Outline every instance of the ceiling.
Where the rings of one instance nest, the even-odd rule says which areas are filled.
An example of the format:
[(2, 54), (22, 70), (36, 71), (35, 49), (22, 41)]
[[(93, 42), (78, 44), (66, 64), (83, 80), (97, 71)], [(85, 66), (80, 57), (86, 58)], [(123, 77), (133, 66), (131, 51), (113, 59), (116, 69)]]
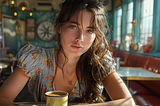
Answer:
[[(19, 7), (21, 3), (25, 2), (27, 6), (28, 11), (29, 10), (32, 10), (34, 8), (37, 10), (51, 10), (53, 8), (55, 10), (60, 10), (60, 8), (59, 8), (61, 3), (65, 0), (14, 0), (16, 1), (15, 4), (16, 2), (15, 6), (16, 4), (18, 8)], [(6, 5), (10, 4), (7, 2), (11, 2), (11, 0), (0, 0), (2, 4)]]

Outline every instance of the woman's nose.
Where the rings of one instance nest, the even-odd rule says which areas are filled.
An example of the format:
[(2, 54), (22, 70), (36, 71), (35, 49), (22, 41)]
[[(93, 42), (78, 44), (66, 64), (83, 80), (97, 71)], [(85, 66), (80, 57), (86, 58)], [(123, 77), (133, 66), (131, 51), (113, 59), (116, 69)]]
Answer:
[(75, 40), (77, 41), (75, 42), (81, 42), (79, 43), (83, 42), (84, 38), (84, 34), (83, 30), (79, 30), (77, 34), (77, 36)]

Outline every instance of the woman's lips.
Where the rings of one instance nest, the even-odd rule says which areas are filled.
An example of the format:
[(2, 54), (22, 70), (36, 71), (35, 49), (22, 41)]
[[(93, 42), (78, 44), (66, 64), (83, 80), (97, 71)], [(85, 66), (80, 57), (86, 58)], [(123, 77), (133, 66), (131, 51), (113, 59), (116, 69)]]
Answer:
[(75, 50), (81, 50), (82, 48), (82, 46), (80, 45), (71, 45), (71, 47)]

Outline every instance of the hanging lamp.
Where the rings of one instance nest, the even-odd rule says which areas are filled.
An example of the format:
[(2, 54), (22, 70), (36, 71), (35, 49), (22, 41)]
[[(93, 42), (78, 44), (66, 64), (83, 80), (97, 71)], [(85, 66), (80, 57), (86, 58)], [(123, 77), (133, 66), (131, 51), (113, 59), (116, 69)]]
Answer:
[(13, 0), (11, 0), (11, 4), (14, 5), (15, 3), (15, 1)]
[(14, 11), (14, 16), (17, 16), (18, 14), (17, 10)]

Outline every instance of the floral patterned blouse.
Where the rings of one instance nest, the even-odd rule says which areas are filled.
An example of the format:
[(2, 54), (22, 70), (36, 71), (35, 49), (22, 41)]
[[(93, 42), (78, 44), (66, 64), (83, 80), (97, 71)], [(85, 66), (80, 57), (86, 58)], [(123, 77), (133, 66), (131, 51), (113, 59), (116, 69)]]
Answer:
[[(45, 101), (45, 93), (48, 91), (54, 91), (55, 89), (55, 85), (53, 79), (55, 75), (56, 64), (55, 63), (55, 55), (54, 48), (50, 49), (40, 48), (42, 47), (31, 45), (32, 44), (28, 44), (26, 45), (20, 49), (17, 55), (17, 66), (20, 68), (22, 68), (26, 75), (30, 77), (28, 85), (28, 88), (31, 93), (34, 94), (36, 101)], [(69, 95), (69, 101), (71, 101), (78, 97), (80, 97), (81, 94), (79, 94), (79, 86), (78, 81), (77, 81)], [(107, 76), (111, 73), (111, 68), (113, 68), (115, 63), (111, 57), (111, 52), (108, 52), (107, 55), (109, 59), (104, 59), (105, 62), (106, 60), (106, 65), (109, 67), (106, 72)], [(85, 87), (86, 86), (82, 85), (81, 89), (85, 91)]]

